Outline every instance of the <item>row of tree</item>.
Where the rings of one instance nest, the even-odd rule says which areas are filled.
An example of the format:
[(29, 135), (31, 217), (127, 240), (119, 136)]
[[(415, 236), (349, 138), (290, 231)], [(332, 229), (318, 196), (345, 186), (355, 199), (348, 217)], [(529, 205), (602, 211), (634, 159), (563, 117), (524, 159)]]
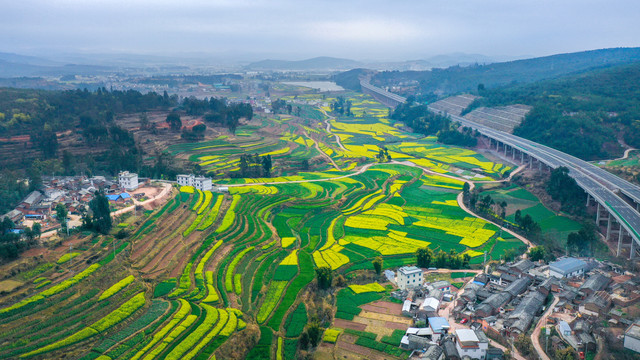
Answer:
[(271, 177), (272, 164), (272, 160), (271, 155), (260, 156), (257, 153), (253, 155), (248, 154), (240, 156), (240, 170), (238, 175), (239, 177), (248, 178)]
[(433, 267), (441, 268), (460, 269), (469, 268), (471, 257), (466, 253), (461, 255), (456, 253), (453, 249), (448, 253), (441, 250), (437, 253), (434, 253), (433, 250), (428, 247), (420, 248), (415, 252), (418, 267), (426, 268)]

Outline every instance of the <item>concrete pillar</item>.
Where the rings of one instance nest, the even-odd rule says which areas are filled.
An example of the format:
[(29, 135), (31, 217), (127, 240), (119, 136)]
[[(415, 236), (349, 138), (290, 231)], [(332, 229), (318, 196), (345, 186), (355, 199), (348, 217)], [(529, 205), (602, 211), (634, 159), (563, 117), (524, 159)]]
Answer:
[(607, 225), (606, 240), (608, 241), (610, 240), (610, 236), (612, 223), (614, 220), (611, 215), (612, 214), (608, 213)]
[(507, 144), (504, 144), (504, 154), (506, 158), (507, 152)]
[(514, 148), (512, 148), (512, 157), (515, 161), (516, 153), (516, 149)]
[(619, 257), (620, 255), (621, 248), (622, 244), (624, 229), (622, 226), (622, 224), (620, 224), (620, 227), (618, 239), (617, 252), (616, 256)]
[(632, 237), (631, 241), (630, 252), (630, 259), (633, 259), (635, 256), (635, 242), (636, 240)]
[(521, 151), (520, 155), (521, 153), (521, 163), (524, 163), (524, 152)]
[(596, 222), (599, 227), (600, 224), (600, 204), (601, 203), (597, 202), (597, 207), (596, 218)]
[(499, 151), (499, 142), (500, 141), (496, 140), (496, 151)]
[(533, 166), (533, 157), (530, 155), (528, 155), (529, 159), (529, 168), (532, 168)]
[(538, 168), (540, 172), (542, 169), (542, 163), (539, 159), (538, 162), (539, 165)]
[(587, 193), (587, 197), (586, 206), (588, 207), (590, 204), (590, 194)]

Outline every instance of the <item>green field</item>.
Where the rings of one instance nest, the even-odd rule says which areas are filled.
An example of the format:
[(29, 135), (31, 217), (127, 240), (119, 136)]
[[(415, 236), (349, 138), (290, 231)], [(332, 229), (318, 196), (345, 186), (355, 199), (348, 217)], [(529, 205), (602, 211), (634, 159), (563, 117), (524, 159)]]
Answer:
[[(328, 132), (322, 113), (310, 106), (303, 106), (303, 116), (273, 115), (259, 117), (233, 134), (198, 143), (171, 145), (166, 152), (197, 165), (214, 176), (216, 184), (229, 184), (229, 192), (221, 194), (176, 187), (168, 203), (141, 218), (125, 223), (131, 234), (117, 245), (116, 255), (112, 254), (112, 237), (78, 239), (88, 250), (54, 267), (46, 267), (24, 295), (10, 297), (0, 312), (0, 357), (55, 358), (63, 354), (82, 359), (227, 359), (235, 348), (242, 347), (249, 358), (272, 358), (296, 352), (295, 343), (317, 310), (308, 295), (317, 267), (327, 266), (337, 274), (352, 275), (371, 268), (371, 258), (383, 256), (385, 269), (415, 263), (414, 251), (422, 247), (471, 256), (471, 264), (480, 264), (484, 250), (494, 259), (522, 242), (501, 234), (497, 227), (462, 210), (456, 200), (466, 179), (485, 181), (499, 178), (511, 167), (492, 162), (471, 150), (439, 145), (434, 139), (404, 132), (387, 117), (388, 109), (363, 94), (346, 94), (353, 102), (354, 117), (340, 117), (332, 121)], [(537, 205), (535, 197), (520, 188), (504, 194), (533, 216), (546, 229), (563, 229), (570, 225)], [(271, 155), (274, 164), (272, 177), (259, 179), (231, 177), (238, 170), (241, 154)], [(337, 318), (349, 319), (360, 313), (358, 306), (384, 296), (377, 293), (354, 294), (349, 288), (337, 291)], [(357, 340), (365, 346), (393, 356), (407, 356), (396, 348), (398, 334), (387, 334), (384, 344), (376, 345), (364, 335)], [(380, 146), (386, 146), (392, 159), (407, 163), (377, 163)], [(299, 95), (297, 100), (320, 100), (320, 94)], [(248, 349), (243, 341), (250, 336), (258, 339), (255, 347)], [(306, 169), (296, 169), (304, 159), (311, 165)], [(335, 140), (340, 137), (344, 150)]]

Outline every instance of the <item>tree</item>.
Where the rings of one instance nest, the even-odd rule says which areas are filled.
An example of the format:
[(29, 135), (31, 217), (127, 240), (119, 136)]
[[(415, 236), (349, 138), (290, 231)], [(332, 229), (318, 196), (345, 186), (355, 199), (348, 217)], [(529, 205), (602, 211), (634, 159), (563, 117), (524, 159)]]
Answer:
[(316, 269), (316, 276), (318, 283), (318, 287), (321, 289), (327, 289), (331, 287), (332, 282), (333, 278), (333, 274), (331, 268), (327, 267), (320, 267)]
[(90, 202), (89, 205), (90, 208), (93, 213), (91, 222), (94, 229), (102, 234), (106, 234), (110, 231), (112, 226), (112, 222), (108, 200), (104, 194), (104, 193), (100, 191), (96, 191), (95, 196)]
[(39, 223), (34, 223), (31, 228), (33, 233), (35, 237), (35, 238), (39, 239), (41, 235), (41, 224)]
[(515, 340), (514, 345), (525, 358), (529, 356), (530, 355), (534, 354), (535, 349), (534, 351), (533, 345), (530, 338), (523, 333), (518, 336)]
[(554, 360), (577, 360), (575, 353), (571, 347), (566, 347), (565, 349), (559, 350), (555, 352), (554, 356)]
[(309, 333), (310, 346), (315, 347), (319, 344), (321, 332), (319, 324), (317, 322), (313, 322), (308, 326), (307, 331), (308, 335)]
[(170, 129), (174, 131), (179, 131), (182, 127), (182, 122), (179, 115), (175, 112), (172, 112), (167, 116), (166, 121), (169, 125)]
[(262, 157), (262, 164), (264, 171), (266, 177), (271, 177), (272, 161), (271, 155), (267, 155)]
[(466, 181), (463, 185), (463, 194), (465, 197), (469, 195), (470, 187), (469, 183), (467, 182)]
[(430, 248), (426, 247), (422, 247), (424, 248), (419, 248), (416, 252), (417, 263), (418, 267), (425, 268), (426, 268), (430, 267), (432, 259), (433, 259), (433, 252)]
[(545, 250), (544, 246), (538, 246), (531, 248), (529, 252), (529, 257), (531, 261), (536, 261), (544, 259), (545, 254)]
[(145, 112), (141, 114), (139, 118), (140, 120), (140, 129), (145, 130), (149, 129), (150, 127), (150, 122), (146, 113), (147, 112)]
[(372, 262), (374, 269), (377, 275), (380, 275), (382, 271), (383, 265), (383, 261), (382, 257), (378, 256)]
[(62, 203), (58, 203), (55, 208), (56, 214), (58, 221), (61, 225), (63, 231), (66, 231), (67, 225), (67, 221), (68, 211), (66, 207)]

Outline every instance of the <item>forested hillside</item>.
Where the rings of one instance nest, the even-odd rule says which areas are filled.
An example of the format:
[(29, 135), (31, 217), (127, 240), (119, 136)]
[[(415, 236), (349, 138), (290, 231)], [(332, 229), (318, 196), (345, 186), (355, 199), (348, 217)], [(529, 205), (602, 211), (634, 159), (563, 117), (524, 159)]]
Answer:
[(523, 84), (580, 72), (591, 69), (614, 66), (629, 63), (640, 60), (640, 48), (614, 48), (565, 54), (515, 61), (465, 67), (456, 66), (445, 69), (433, 69), (429, 71), (381, 72), (374, 77), (372, 83), (379, 86), (390, 86), (400, 84), (415, 84), (415, 86), (406, 86), (404, 96), (413, 95), (431, 96), (432, 94), (443, 95), (476, 90), (481, 83), (484, 88), (492, 88), (516, 83)]
[(533, 110), (527, 115), (521, 125), (514, 129), (514, 134), (551, 146), (560, 150), (588, 160), (614, 157), (621, 153), (620, 140), (631, 146), (640, 148), (640, 61), (632, 64), (606, 69), (593, 71), (560, 79), (540, 82), (534, 84), (481, 91), (482, 98), (476, 100), (466, 111), (481, 106), (496, 106), (520, 103), (534, 106)]

